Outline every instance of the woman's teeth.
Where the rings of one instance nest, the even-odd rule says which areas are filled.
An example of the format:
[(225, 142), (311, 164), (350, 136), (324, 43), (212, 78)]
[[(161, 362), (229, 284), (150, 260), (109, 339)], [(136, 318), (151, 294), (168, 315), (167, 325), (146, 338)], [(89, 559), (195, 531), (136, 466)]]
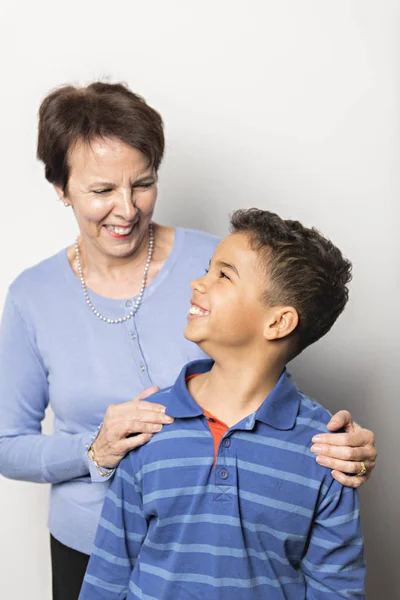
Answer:
[(209, 311), (207, 311), (195, 305), (191, 305), (189, 312), (189, 314), (199, 316), (205, 316), (210, 314)]
[(133, 227), (133, 225), (129, 227), (118, 227), (111, 225), (105, 225), (105, 228), (110, 231), (117, 233), (119, 235), (127, 235), (132, 231)]

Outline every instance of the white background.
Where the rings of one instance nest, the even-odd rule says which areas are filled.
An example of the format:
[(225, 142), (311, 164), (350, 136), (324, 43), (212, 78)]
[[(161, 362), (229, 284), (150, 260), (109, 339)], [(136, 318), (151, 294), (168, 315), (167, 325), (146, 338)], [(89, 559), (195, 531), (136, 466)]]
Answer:
[[(361, 491), (367, 560), (369, 600), (393, 600), (400, 597), (398, 569), (399, 543), (399, 398), (397, 376), (399, 361), (399, 137), (399, 4), (388, 0), (279, 0), (208, 0), (84, 1), (16, 0), (4, 3), (0, 7), (1, 38), (0, 151), (1, 169), (0, 308), (10, 282), (20, 271), (71, 243), (77, 231), (72, 218), (45, 180), (42, 166), (35, 162), (36, 117), (40, 101), (50, 89), (65, 82), (87, 83), (96, 78), (125, 81), (164, 115), (168, 150), (161, 171), (157, 218), (162, 223), (200, 228), (222, 235), (227, 231), (228, 213), (235, 208), (258, 206), (318, 227), (338, 244), (355, 264), (350, 304), (331, 333), (291, 366), (302, 387), (332, 410), (348, 407), (357, 420), (376, 431), (380, 456), (373, 480)], [(0, 598), (43, 600), (50, 599), (50, 573), (46, 519), (48, 487), (0, 479)]]

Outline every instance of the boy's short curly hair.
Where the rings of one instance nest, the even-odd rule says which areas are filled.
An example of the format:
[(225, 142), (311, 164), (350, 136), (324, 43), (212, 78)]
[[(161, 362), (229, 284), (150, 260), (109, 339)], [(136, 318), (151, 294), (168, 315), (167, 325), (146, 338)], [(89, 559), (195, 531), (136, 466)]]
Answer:
[(299, 324), (293, 333), (296, 340), (294, 353), (289, 359), (293, 358), (309, 345), (315, 342), (327, 333), (343, 310), (348, 300), (349, 292), (347, 285), (351, 280), (352, 265), (335, 245), (314, 228), (307, 228), (297, 221), (281, 219), (277, 214), (254, 208), (235, 211), (231, 217), (231, 232), (244, 233), (249, 236), (251, 247), (259, 254), (268, 279), (268, 284), (263, 300), (269, 306), (289, 305), (296, 309), (299, 317)]

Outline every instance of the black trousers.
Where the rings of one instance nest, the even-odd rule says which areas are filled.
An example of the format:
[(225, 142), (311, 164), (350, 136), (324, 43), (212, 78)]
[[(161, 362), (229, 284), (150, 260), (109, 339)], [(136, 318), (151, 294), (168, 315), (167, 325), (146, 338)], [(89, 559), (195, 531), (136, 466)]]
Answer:
[(52, 569), (52, 578), (53, 600), (78, 600), (78, 598), (89, 558), (89, 556), (66, 546), (61, 543), (52, 536), (50, 536), (51, 557)]

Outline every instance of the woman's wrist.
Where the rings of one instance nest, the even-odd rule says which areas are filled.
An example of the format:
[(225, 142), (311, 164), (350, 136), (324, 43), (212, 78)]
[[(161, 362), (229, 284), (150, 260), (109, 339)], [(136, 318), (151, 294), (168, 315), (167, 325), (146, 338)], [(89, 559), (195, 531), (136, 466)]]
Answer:
[[(91, 475), (92, 481), (100, 481), (106, 478), (111, 476), (114, 472), (115, 468), (109, 468), (101, 466), (98, 461), (98, 454), (96, 454), (96, 450), (94, 447), (96, 441), (100, 433), (103, 423), (100, 423), (95, 432), (91, 437), (90, 441), (85, 446), (87, 455), (89, 462), (89, 469)], [(97, 473), (97, 477), (95, 477), (94, 473)], [(94, 465), (92, 469), (90, 465)], [(98, 477), (100, 474), (100, 480)]]
[(96, 455), (93, 447), (93, 443), (92, 443), (88, 450), (88, 455), (91, 460), (94, 464), (99, 474), (103, 477), (108, 477), (113, 474), (113, 473), (115, 469), (113, 468), (108, 469), (101, 466), (99, 464), (96, 458)]

